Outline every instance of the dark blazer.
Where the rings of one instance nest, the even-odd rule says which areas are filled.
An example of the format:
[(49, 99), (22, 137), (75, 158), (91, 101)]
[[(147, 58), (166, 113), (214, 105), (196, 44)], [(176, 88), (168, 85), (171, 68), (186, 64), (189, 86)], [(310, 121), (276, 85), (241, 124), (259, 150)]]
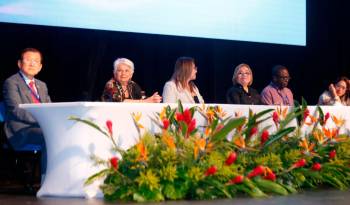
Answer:
[(248, 87), (248, 92), (246, 92), (240, 84), (236, 84), (229, 89), (226, 95), (227, 101), (227, 103), (232, 104), (248, 104), (252, 105), (257, 104), (255, 105), (260, 105), (262, 104), (260, 96), (258, 92), (254, 89), (250, 87)]
[[(33, 103), (32, 100), (30, 90), (24, 80), (19, 73), (17, 73), (6, 79), (3, 85), (3, 93), (4, 103), (6, 110), (5, 132), (10, 141), (14, 148), (19, 147), (29, 142), (35, 143), (35, 140), (33, 141), (26, 139), (31, 137), (30, 135), (42, 134), (39, 126), (37, 122), (30, 113), (23, 109), (19, 108), (19, 104), (24, 104)], [(42, 103), (46, 103), (51, 102), (46, 84), (36, 78), (35, 81), (36, 87)]]

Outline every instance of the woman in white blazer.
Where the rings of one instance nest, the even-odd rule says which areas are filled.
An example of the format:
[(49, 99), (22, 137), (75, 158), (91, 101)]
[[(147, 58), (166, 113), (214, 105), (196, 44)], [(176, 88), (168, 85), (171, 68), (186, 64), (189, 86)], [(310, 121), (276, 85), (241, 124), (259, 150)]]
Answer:
[(205, 103), (197, 87), (193, 82), (196, 78), (197, 68), (194, 59), (190, 57), (181, 57), (176, 60), (174, 72), (170, 80), (164, 85), (162, 97), (164, 103), (176, 103), (179, 99), (183, 103)]

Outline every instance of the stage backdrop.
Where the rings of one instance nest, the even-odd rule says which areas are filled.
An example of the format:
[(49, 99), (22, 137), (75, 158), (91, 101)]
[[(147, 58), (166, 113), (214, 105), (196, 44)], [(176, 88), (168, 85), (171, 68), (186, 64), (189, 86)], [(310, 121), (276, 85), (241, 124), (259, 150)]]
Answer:
[[(191, 56), (195, 58), (198, 68), (197, 78), (196, 82), (206, 102), (221, 103), (226, 103), (225, 93), (232, 84), (231, 80), (234, 67), (243, 62), (249, 64), (253, 70), (254, 78), (253, 87), (261, 91), (270, 81), (271, 67), (276, 64), (283, 64), (289, 68), (291, 76), (290, 86), (299, 101), (302, 95), (310, 104), (315, 104), (319, 95), (326, 89), (329, 83), (341, 74), (350, 75), (349, 40), (350, 33), (348, 27), (349, 12), (345, 9), (350, 5), (345, 1), (311, 1), (306, 1), (306, 46), (242, 41), (152, 34), (60, 27), (6, 23), (0, 23), (0, 52), (1, 66), (0, 79), (1, 85), (6, 78), (17, 71), (16, 63), (20, 50), (26, 47), (35, 47), (41, 50), (44, 55), (43, 69), (38, 77), (48, 83), (51, 98), (57, 102), (86, 100), (99, 101), (104, 85), (112, 76), (112, 63), (118, 57), (126, 57), (134, 61), (135, 65), (134, 79), (149, 95), (156, 91), (162, 92), (163, 85), (171, 77), (175, 61), (180, 56)], [(63, 19), (55, 18), (58, 23)], [(220, 12), (213, 9), (212, 12)]]

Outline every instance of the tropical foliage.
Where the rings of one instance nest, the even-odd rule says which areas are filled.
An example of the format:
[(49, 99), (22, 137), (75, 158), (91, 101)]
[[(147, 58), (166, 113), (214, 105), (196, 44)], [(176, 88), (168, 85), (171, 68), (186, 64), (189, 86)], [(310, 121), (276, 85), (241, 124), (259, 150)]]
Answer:
[[(113, 156), (107, 160), (100, 159), (96, 156), (91, 157), (99, 164), (105, 164), (107, 167), (86, 180), (86, 186), (97, 179), (104, 178), (104, 183), (100, 185), (106, 200), (139, 201), (137, 202), (185, 199), (203, 199), (232, 198), (240, 194), (245, 194), (255, 197), (264, 197), (270, 194), (286, 195), (297, 192), (303, 188), (316, 188), (323, 184), (343, 190), (348, 188), (350, 183), (350, 142), (348, 133), (341, 133), (341, 128), (345, 121), (328, 113), (324, 114), (321, 108), (317, 107), (317, 112), (310, 114), (306, 104), (296, 106), (290, 111), (286, 108), (279, 107), (275, 110), (271, 109), (256, 113), (250, 112), (248, 117), (232, 116), (227, 116), (220, 106), (212, 106), (192, 107), (185, 110), (180, 102), (177, 108), (166, 107), (152, 118), (153, 122), (159, 125), (162, 133), (153, 133), (147, 132), (141, 135), (138, 143), (126, 151), (120, 150), (114, 140), (112, 130), (112, 121), (107, 120), (105, 128), (101, 128), (94, 123), (80, 118), (71, 117), (71, 119), (86, 123), (99, 130), (111, 139), (115, 151), (120, 153), (121, 157)], [(133, 119), (138, 130), (146, 129), (140, 123), (141, 113), (132, 113)], [(206, 120), (206, 126), (198, 126), (194, 117), (195, 113), (202, 115)], [(274, 125), (262, 127), (265, 121), (272, 119)], [(326, 125), (331, 121), (336, 125), (333, 129)], [(288, 127), (296, 119), (298, 126)]]

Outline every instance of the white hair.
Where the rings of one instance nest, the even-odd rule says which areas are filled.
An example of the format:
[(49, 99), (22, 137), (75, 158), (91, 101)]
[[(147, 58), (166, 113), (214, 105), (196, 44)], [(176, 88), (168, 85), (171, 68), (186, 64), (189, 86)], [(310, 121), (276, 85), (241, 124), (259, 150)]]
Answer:
[(134, 70), (134, 63), (130, 60), (126, 58), (118, 58), (114, 61), (113, 65), (114, 69), (113, 70), (113, 74), (115, 74), (119, 65), (122, 64), (127, 65), (131, 70), (133, 74)]

